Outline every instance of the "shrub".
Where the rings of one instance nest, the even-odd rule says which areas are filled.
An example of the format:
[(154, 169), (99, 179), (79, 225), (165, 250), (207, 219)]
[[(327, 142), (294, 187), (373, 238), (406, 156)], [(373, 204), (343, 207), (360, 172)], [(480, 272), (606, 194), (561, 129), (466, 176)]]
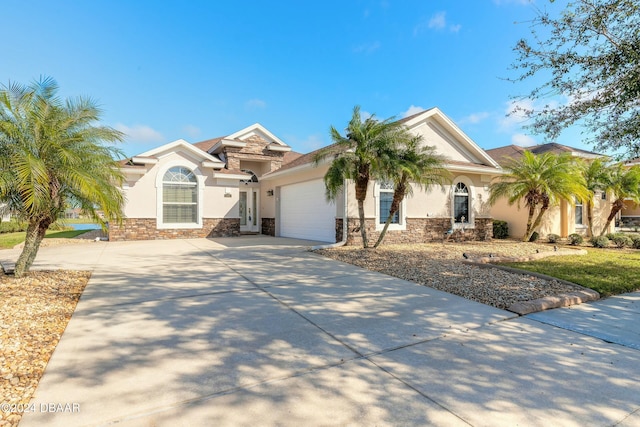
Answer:
[(613, 241), (615, 245), (619, 248), (630, 247), (633, 243), (632, 239), (628, 236), (623, 234), (618, 234), (614, 237)]
[(529, 240), (529, 242), (536, 242), (539, 238), (539, 233), (535, 231), (534, 231), (531, 236)]
[(584, 239), (582, 235), (575, 233), (572, 234), (568, 236), (568, 237), (570, 245), (574, 245), (574, 246), (582, 244), (584, 241)]
[(605, 236), (599, 236), (595, 237), (591, 237), (590, 242), (594, 247), (599, 248), (605, 248), (609, 246), (610, 240)]
[(612, 241), (618, 234), (616, 233), (607, 233), (605, 236), (608, 240)]
[(4, 222), (0, 223), (0, 233), (6, 233), (21, 232), (26, 231), (27, 227), (27, 223), (15, 221), (6, 221), (8, 222)]
[(508, 237), (509, 233), (508, 228), (508, 224), (506, 221), (498, 220), (493, 220), (493, 237), (497, 239), (505, 239)]
[(640, 236), (637, 236), (632, 238), (632, 247), (635, 249), (640, 249)]
[(559, 235), (555, 234), (549, 234), (547, 237), (549, 243), (558, 243), (560, 240), (561, 239)]

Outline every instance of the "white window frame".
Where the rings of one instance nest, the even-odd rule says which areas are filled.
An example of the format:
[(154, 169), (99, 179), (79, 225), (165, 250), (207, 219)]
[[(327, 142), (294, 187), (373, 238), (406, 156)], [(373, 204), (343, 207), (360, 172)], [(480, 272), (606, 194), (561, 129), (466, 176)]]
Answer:
[[(587, 228), (587, 224), (585, 222), (585, 207), (584, 203), (580, 198), (576, 197), (574, 197), (575, 204), (574, 207), (574, 224), (576, 228), (576, 229), (581, 228)], [(580, 224), (577, 221), (577, 215), (576, 215), (578, 206), (579, 207), (580, 207), (582, 211), (581, 220)]]
[[(380, 195), (381, 191), (384, 192), (389, 192), (393, 193), (393, 190), (383, 190), (381, 187), (381, 183), (375, 182), (374, 186), (375, 218), (376, 225), (375, 230), (380, 231), (384, 229), (384, 223), (380, 224)], [(398, 215), (398, 224), (389, 224), (388, 231), (394, 230), (399, 231), (406, 230), (406, 218), (405, 214), (406, 210), (406, 196), (400, 204)]]
[[(158, 171), (156, 178), (156, 227), (159, 229), (201, 229), (203, 225), (202, 217), (204, 196), (204, 184), (206, 177), (202, 174), (197, 165), (185, 160), (170, 162), (162, 166)], [(163, 189), (164, 177), (168, 170), (175, 167), (182, 167), (190, 170), (196, 178), (197, 186), (197, 222), (193, 223), (164, 223), (163, 218)]]
[[(475, 199), (475, 188), (472, 180), (465, 176), (458, 176), (452, 183), (450, 194), (450, 208), (452, 225), (454, 229), (475, 229), (475, 215), (473, 207)], [(464, 223), (455, 222), (455, 196), (456, 188), (459, 183), (463, 184), (467, 187), (469, 201), (468, 202), (469, 216)]]

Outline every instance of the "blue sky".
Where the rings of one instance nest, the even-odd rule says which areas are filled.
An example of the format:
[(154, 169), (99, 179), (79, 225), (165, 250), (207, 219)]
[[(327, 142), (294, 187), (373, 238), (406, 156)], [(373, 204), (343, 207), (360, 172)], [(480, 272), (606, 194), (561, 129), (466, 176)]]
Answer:
[[(437, 106), (484, 149), (511, 144), (530, 145), (545, 138), (527, 133), (518, 117), (505, 117), (513, 95), (525, 95), (532, 83), (516, 84), (504, 80), (515, 75), (509, 68), (514, 59), (513, 47), (519, 38), (529, 34), (528, 22), (535, 16), (535, 7), (545, 7), (546, 0), (446, 0), (265, 1), (119, 1), (46, 1), (2, 0), (0, 82), (6, 84), (9, 80), (28, 83), (42, 75), (52, 76), (61, 85), (61, 96), (89, 95), (104, 108), (103, 122), (129, 134), (121, 149), (129, 156), (180, 138), (193, 142), (230, 134), (258, 121), (299, 152), (308, 152), (330, 143), (329, 126), (344, 129), (355, 105), (381, 118), (398, 117)], [(580, 131), (575, 129), (564, 133), (556, 141), (582, 148)]]

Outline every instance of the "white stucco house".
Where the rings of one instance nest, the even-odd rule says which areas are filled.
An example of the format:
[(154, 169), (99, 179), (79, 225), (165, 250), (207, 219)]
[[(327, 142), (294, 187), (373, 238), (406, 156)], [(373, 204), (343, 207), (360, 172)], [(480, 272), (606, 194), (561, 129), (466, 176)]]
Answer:
[[(333, 202), (326, 201), (323, 177), (330, 163), (313, 165), (314, 152), (306, 154), (292, 152), (290, 147), (260, 124), (255, 124), (233, 134), (192, 144), (181, 139), (122, 161), (121, 166), (127, 178), (123, 190), (126, 198), (125, 219), (121, 226), (111, 225), (110, 240), (161, 239), (187, 237), (235, 236), (245, 232), (330, 242), (345, 240), (353, 244), (360, 239), (358, 217), (353, 185), (347, 185), (344, 192)], [(444, 188), (437, 187), (424, 191), (417, 189), (405, 200), (386, 237), (389, 242), (420, 242), (440, 239), (447, 230), (458, 229), (471, 238), (484, 239), (492, 237), (492, 220), (487, 202), (489, 182), (502, 171), (497, 163), (438, 109), (433, 108), (401, 120), (413, 132), (424, 136), (424, 144), (434, 146), (447, 158), (447, 166), (453, 181)], [(371, 240), (375, 239), (384, 224), (392, 190), (382, 182), (371, 182), (366, 203), (366, 223)]]

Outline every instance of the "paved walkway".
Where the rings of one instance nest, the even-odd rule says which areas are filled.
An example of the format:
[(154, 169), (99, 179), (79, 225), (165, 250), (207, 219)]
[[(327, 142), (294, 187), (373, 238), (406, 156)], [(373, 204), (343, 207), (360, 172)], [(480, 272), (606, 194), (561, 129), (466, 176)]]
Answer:
[[(42, 249), (36, 261), (36, 268), (85, 268), (95, 272), (47, 368), (33, 401), (38, 412), (25, 415), (20, 427), (105, 425), (142, 426), (340, 425), (585, 426), (640, 426), (640, 353), (638, 349), (639, 301), (637, 293), (601, 302), (522, 317), (432, 289), (320, 257), (303, 249), (307, 242), (258, 236), (230, 239), (108, 243), (104, 242)], [(44, 409), (68, 409), (71, 413), (49, 412)], [(12, 251), (4, 251), (0, 257), (12, 257)], [(606, 338), (596, 333), (600, 328), (608, 334)]]

